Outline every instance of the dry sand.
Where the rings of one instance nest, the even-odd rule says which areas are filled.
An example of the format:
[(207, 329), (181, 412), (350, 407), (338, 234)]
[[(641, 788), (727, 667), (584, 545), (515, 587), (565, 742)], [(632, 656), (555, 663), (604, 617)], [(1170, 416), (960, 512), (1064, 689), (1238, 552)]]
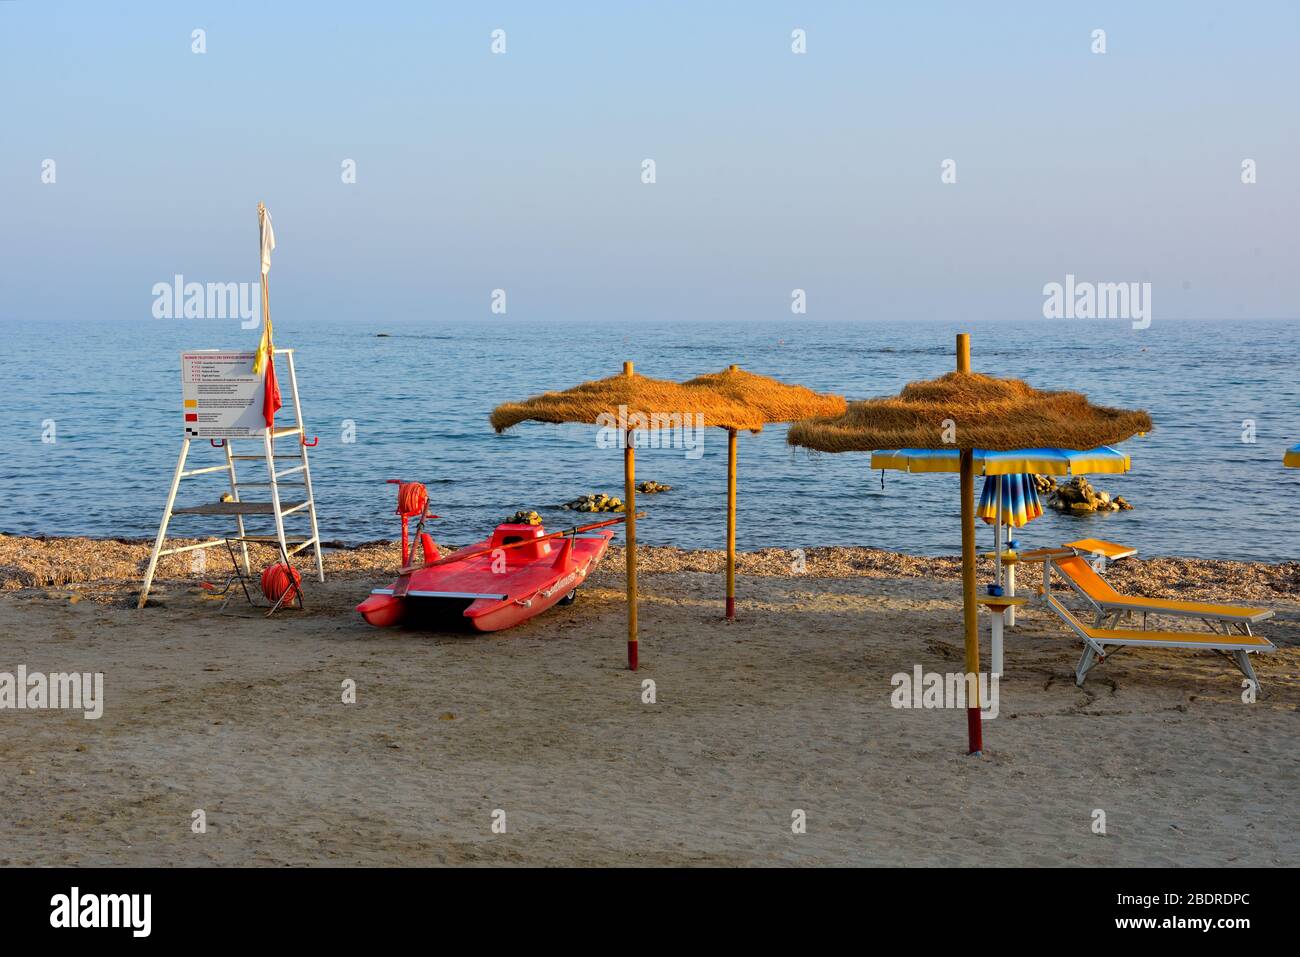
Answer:
[[(967, 757), (963, 712), (892, 709), (890, 676), (913, 668), (961, 670), (960, 593), (953, 559), (914, 559), (866, 549), (811, 550), (805, 574), (791, 574), (789, 553), (773, 551), (743, 557), (738, 623), (721, 622), (719, 554), (649, 550), (643, 555), (641, 671), (625, 671), (621, 557), (614, 552), (574, 605), (497, 636), (372, 630), (350, 608), (393, 566), (391, 545), (330, 554), (328, 583), (307, 582), (308, 609), (267, 618), (236, 601), (223, 613), (181, 565), (165, 567), (156, 608), (131, 608), (132, 582), (148, 546), (135, 543), (0, 538), (0, 671), (103, 671), (107, 702), (100, 721), (67, 712), (0, 711), (0, 864), (737, 865), (792, 864), (1261, 865), (1300, 863), (1300, 765), (1294, 747), (1300, 701), (1300, 566), (1168, 560), (1120, 563), (1111, 579), (1132, 592), (1205, 598), (1250, 597), (1279, 611), (1259, 629), (1280, 651), (1256, 659), (1266, 696), (1243, 705), (1239, 673), (1212, 654), (1128, 651), (1104, 663), (1080, 691), (1071, 678), (1079, 647), (1042, 611), (1031, 608), (1008, 638), (1000, 717), (985, 724), (986, 755)], [(191, 833), (193, 810), (206, 811), (207, 834)], [(356, 681), (357, 703), (341, 703), (343, 680)], [(1095, 808), (1106, 812), (1106, 835), (1091, 832)], [(806, 811), (807, 832), (791, 833), (794, 810)], [(641, 701), (646, 679), (656, 682), (656, 704)], [(496, 809), (505, 811), (506, 833), (491, 831)]]

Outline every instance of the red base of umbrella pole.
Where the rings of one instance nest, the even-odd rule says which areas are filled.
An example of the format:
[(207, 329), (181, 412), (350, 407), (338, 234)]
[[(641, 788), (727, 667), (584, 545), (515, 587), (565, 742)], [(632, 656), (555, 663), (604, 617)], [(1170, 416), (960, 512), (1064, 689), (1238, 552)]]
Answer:
[(969, 753), (973, 755), (981, 753), (983, 748), (982, 743), (982, 732), (981, 713), (979, 707), (967, 707)]
[(629, 669), (635, 671), (638, 667), (638, 642), (633, 642), (629, 641), (627, 646), (628, 650), (628, 663)]
[(729, 596), (726, 600), (726, 619), (735, 619), (735, 599)]

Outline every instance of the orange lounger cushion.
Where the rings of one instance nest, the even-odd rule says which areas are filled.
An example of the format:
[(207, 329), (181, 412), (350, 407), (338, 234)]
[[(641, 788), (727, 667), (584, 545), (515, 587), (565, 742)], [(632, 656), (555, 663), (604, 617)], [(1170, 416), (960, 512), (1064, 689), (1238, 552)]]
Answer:
[(1077, 556), (1056, 561), (1056, 567), (1095, 603), (1116, 610), (1123, 609), (1156, 613), (1166, 613), (1226, 620), (1255, 621), (1272, 617), (1273, 611), (1266, 609), (1202, 602), (1131, 597), (1118, 592), (1097, 573), (1084, 559)]
[(1123, 602), (1127, 597), (1110, 586), (1082, 557), (1074, 556), (1054, 562), (1058, 569), (1091, 598), (1097, 601), (1114, 602)]
[(1082, 552), (1093, 553), (1098, 553), (1113, 561), (1118, 560), (1136, 555), (1137, 549), (1112, 542), (1091, 538), (1086, 538), (1066, 543), (1066, 546)]

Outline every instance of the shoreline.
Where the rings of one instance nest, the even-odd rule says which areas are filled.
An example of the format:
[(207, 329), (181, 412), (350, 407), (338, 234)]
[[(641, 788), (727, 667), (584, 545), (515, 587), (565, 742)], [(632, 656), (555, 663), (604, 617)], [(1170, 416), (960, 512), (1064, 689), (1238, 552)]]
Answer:
[[(153, 539), (0, 535), (0, 592), (31, 588), (63, 588), (75, 586), (139, 586)], [(1229, 601), (1300, 601), (1300, 560), (1271, 563), (1178, 557), (1144, 557), (1140, 554), (1109, 566), (1106, 576), (1117, 589), (1153, 597)], [(864, 578), (957, 581), (962, 573), (960, 556), (918, 556), (866, 546), (826, 546), (801, 549), (766, 548), (737, 554), (737, 578), (780, 578), (823, 580)], [(326, 575), (382, 578), (396, 574), (399, 542), (382, 540), (351, 546), (330, 542), (322, 548)], [(669, 546), (639, 546), (638, 572), (648, 576), (685, 572), (722, 575), (726, 564), (722, 549), (685, 549)], [(203, 562), (194, 562), (194, 553), (166, 556), (160, 561), (156, 581), (193, 584), (226, 574), (228, 559), (219, 547), (208, 551)], [(597, 575), (606, 582), (622, 578), (623, 546), (611, 544)], [(1039, 565), (1021, 569), (1021, 590), (1036, 589), (1040, 578)], [(977, 569), (981, 585), (992, 577), (993, 564), (981, 554)], [(273, 560), (274, 552), (268, 547), (259, 563), (258, 548), (249, 550), (255, 563), (264, 565)], [(172, 544), (190, 544), (200, 539), (174, 538)], [(453, 546), (439, 546), (445, 555)]]

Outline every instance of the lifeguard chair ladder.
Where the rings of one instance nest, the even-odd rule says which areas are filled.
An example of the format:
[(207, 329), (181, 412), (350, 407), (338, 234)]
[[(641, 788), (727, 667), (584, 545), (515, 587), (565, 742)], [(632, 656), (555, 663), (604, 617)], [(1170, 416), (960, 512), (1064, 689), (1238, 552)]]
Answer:
[[(222, 439), (225, 464), (186, 470), (185, 466), (192, 437), (184, 438), (159, 529), (151, 554), (137, 603), (138, 609), (145, 606), (159, 559), (167, 555), (238, 543), (243, 574), (250, 577), (248, 543), (276, 544), (279, 548), (282, 561), (289, 563), (293, 556), (309, 547), (313, 548), (319, 581), (324, 582), (323, 562), (309, 465), (308, 444), (301, 410), (292, 349), (275, 348), (274, 355), (285, 357), (294, 410), (295, 425), (285, 428), (266, 429), (261, 436), (244, 439)], [(192, 545), (164, 548), (168, 527), (173, 517), (187, 515), (233, 517), (235, 524), (235, 534), (215, 538)], [(227, 472), (231, 500), (180, 508), (174, 507), (181, 479), (218, 472)], [(236, 461), (265, 461), (268, 477), (265, 481), (238, 482)], [(310, 519), (310, 537), (290, 539), (286, 537), (285, 518), (304, 515)], [(274, 535), (247, 534), (245, 516), (273, 516), (275, 529)], [(240, 488), (269, 487), (269, 501), (246, 501), (241, 498)], [(264, 446), (260, 454), (234, 454), (232, 441), (259, 442)], [(279, 488), (283, 485), (302, 486), (302, 499), (281, 501)], [(296, 437), (294, 453), (276, 452), (275, 441)], [(277, 470), (276, 460), (300, 460), (300, 464)]]

